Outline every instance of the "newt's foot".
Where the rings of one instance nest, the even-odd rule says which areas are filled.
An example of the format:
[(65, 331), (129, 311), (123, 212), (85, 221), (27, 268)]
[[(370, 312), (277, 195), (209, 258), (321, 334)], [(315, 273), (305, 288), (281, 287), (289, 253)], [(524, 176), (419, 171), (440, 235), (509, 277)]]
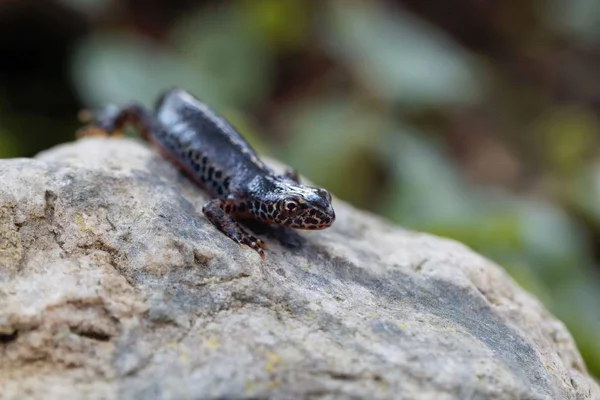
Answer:
[(248, 246), (259, 254), (263, 261), (265, 258), (265, 253), (262, 249), (266, 249), (266, 245), (263, 241), (248, 233), (231, 215), (227, 214), (225, 210), (231, 210), (231, 203), (226, 200), (218, 199), (214, 199), (203, 206), (203, 213), (212, 224), (229, 238), (241, 245)]
[(77, 131), (76, 136), (79, 139), (85, 137), (107, 137), (109, 136), (120, 137), (124, 136), (122, 131), (122, 127), (118, 120), (119, 118), (120, 110), (114, 106), (108, 106), (97, 112), (93, 112), (89, 110), (81, 110), (78, 114), (78, 118), (80, 122), (89, 124)]
[(249, 235), (244, 238), (241, 241), (243, 245), (246, 245), (257, 252), (263, 261), (266, 257), (265, 253), (262, 249), (266, 249), (266, 245), (262, 240), (255, 237), (251, 235)]
[(82, 128), (76, 131), (76, 139), (80, 139), (88, 137), (106, 137), (110, 136), (109, 133), (99, 128), (92, 125), (90, 125)]

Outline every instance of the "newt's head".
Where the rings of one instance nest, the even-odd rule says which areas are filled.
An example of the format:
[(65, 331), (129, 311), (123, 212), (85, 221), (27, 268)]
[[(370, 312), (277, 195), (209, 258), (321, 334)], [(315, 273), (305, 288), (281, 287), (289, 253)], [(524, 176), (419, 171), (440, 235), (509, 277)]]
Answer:
[(282, 193), (275, 207), (276, 222), (281, 225), (297, 229), (308, 229), (315, 230), (328, 228), (335, 221), (335, 214), (331, 202), (332, 201), (330, 193), (324, 189), (297, 185), (293, 191)]
[(335, 213), (332, 206), (332, 196), (327, 190), (320, 188), (315, 188), (283, 180), (271, 180), (266, 188), (262, 185), (258, 192), (257, 201), (252, 202), (253, 206), (251, 211), (255, 216), (264, 221), (296, 229), (303, 229), (318, 230), (330, 227), (335, 219)]

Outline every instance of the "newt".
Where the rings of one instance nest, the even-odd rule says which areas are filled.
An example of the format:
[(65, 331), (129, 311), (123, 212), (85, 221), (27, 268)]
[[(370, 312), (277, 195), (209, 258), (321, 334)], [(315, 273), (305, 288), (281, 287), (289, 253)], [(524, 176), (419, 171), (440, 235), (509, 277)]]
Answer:
[(261, 160), (256, 152), (230, 123), (187, 91), (180, 89), (172, 89), (160, 96), (152, 111), (134, 103), (120, 109), (107, 108), (92, 116), (92, 122), (80, 129), (77, 136), (118, 135), (127, 126), (133, 127), (141, 137), (155, 147), (162, 155), (196, 184), (205, 190), (213, 198), (202, 207), (203, 215), (220, 231), (235, 242), (253, 248), (264, 261), (266, 244), (243, 227), (239, 219), (250, 219), (265, 225), (304, 230), (318, 230), (330, 227), (336, 219), (331, 196), (326, 189), (301, 185), (297, 171), (290, 169), (283, 174), (277, 174)]

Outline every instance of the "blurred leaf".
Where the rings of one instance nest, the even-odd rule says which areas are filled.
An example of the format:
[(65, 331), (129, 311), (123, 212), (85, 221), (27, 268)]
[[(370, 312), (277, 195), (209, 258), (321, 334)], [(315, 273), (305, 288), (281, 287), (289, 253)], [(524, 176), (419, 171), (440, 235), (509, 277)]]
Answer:
[(132, 35), (120, 34), (99, 34), (84, 41), (75, 55), (73, 65), (74, 79), (83, 97), (89, 105), (98, 106), (108, 103), (124, 103), (136, 99), (148, 106), (152, 105), (157, 96), (166, 89), (173, 87), (183, 87), (214, 107), (226, 105), (240, 106), (264, 98), (270, 87), (270, 54), (262, 42), (259, 33), (250, 26), (241, 22), (231, 7), (222, 7), (191, 15), (183, 21), (172, 33), (172, 42), (178, 51), (169, 50), (154, 43)]
[[(578, 276), (585, 271), (585, 265), (590, 263), (590, 259), (585, 257), (588, 248), (587, 237), (583, 234), (581, 229), (563, 210), (541, 201), (524, 201), (515, 201), (515, 209), (518, 213), (520, 235), (523, 241), (523, 249), (531, 260), (531, 264), (537, 268), (537, 272), (544, 276), (544, 281), (550, 284)], [(570, 268), (563, 268), (568, 264)]]
[(75, 55), (73, 65), (73, 76), (78, 89), (86, 104), (92, 107), (101, 107), (107, 104), (125, 104), (133, 101), (137, 101), (147, 106), (152, 106), (161, 92), (172, 87), (183, 87), (213, 104), (223, 104), (224, 100), (218, 87), (209, 75), (195, 70), (174, 54), (140, 38), (123, 34), (105, 35), (94, 36), (83, 42)]
[(600, 129), (600, 124), (595, 116), (590, 111), (580, 108), (563, 107), (556, 109), (550, 109), (536, 121), (533, 131), (538, 137), (538, 142), (545, 157), (552, 167), (563, 173), (572, 173), (581, 169), (588, 156), (595, 154), (598, 140), (596, 134)]
[(256, 27), (267, 42), (272, 43), (274, 47), (294, 47), (305, 42), (309, 35), (309, 31), (311, 19), (311, 3), (294, 0), (245, 0), (237, 10), (244, 19), (250, 24)]
[(478, 98), (482, 90), (480, 79), (483, 73), (467, 53), (434, 28), (399, 10), (384, 9), (381, 3), (373, 2), (347, 1), (348, 2), (331, 2), (328, 25), (332, 28), (325, 33), (325, 44), (330, 53), (345, 63), (349, 63), (354, 72), (381, 97), (415, 107), (441, 106), (461, 102), (471, 102)]
[[(191, 15), (182, 21), (172, 34), (172, 40), (179, 53), (184, 55), (187, 65), (202, 78), (209, 80), (211, 90), (218, 91), (218, 95), (230, 104), (241, 106), (264, 100), (269, 92), (271, 84), (272, 64), (270, 48), (265, 43), (256, 25), (249, 24), (233, 7), (221, 7)], [(233, 3), (239, 7), (242, 3)]]
[(569, 181), (565, 182), (562, 195), (567, 203), (583, 218), (598, 232), (600, 232), (600, 163), (596, 162), (581, 169)]
[(597, 0), (553, 0), (549, 1), (543, 0), (540, 3), (540, 10), (544, 11), (551, 22), (551, 25), (558, 28), (572, 37), (584, 43), (591, 44), (600, 42), (600, 2)]
[[(374, 153), (374, 145), (379, 141), (388, 121), (347, 98), (332, 98), (312, 99), (305, 103), (297, 105), (279, 117), (285, 124), (281, 123), (281, 130), (289, 134), (285, 149), (280, 149), (280, 156), (316, 183), (329, 189), (338, 196), (362, 205), (360, 200), (373, 197), (368, 193), (370, 186), (373, 169), (369, 167), (370, 155)], [(350, 180), (340, 179), (341, 176), (351, 177)]]
[(449, 223), (456, 220), (468, 220), (478, 213), (478, 203), (471, 201), (471, 195), (465, 188), (452, 162), (441, 153), (439, 146), (432, 141), (425, 138), (424, 134), (409, 127), (397, 124), (393, 131), (388, 131), (379, 143), (381, 153), (387, 161), (394, 178), (394, 184), (386, 204), (383, 208), (383, 212), (394, 220), (411, 227), (431, 227), (432, 224)]

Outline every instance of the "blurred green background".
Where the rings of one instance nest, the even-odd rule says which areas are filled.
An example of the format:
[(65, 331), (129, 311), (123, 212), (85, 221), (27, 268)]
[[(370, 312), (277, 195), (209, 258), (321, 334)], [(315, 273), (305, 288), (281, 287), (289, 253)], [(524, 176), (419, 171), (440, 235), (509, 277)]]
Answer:
[(0, 157), (30, 156), (57, 143), (73, 140), (78, 109), (138, 101), (150, 106), (163, 89), (175, 86), (185, 87), (230, 119), (257, 149), (297, 167), (308, 178), (356, 206), (381, 214), (403, 226), (457, 239), (501, 264), (520, 283), (566, 323), (575, 337), (591, 372), (600, 377), (600, 2), (596, 0), (449, 0), (357, 1), (243, 0), (239, 1), (163, 0), (4, 0), (0, 2)]

